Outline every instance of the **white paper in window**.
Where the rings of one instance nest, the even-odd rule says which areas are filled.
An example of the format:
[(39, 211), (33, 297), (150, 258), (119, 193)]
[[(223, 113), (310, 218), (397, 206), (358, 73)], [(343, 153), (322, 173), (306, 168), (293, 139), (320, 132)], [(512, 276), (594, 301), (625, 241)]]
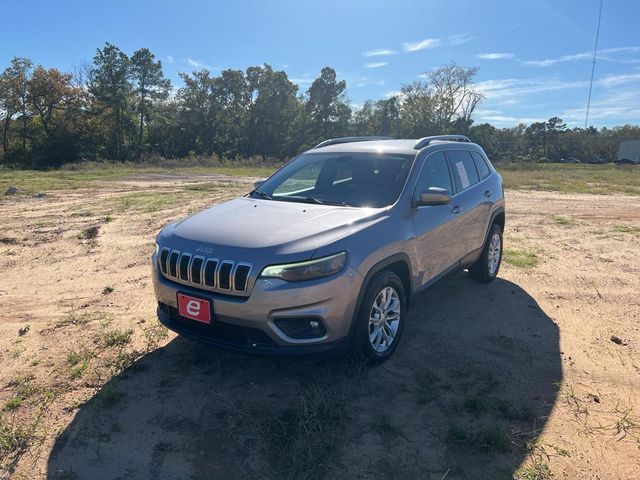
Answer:
[(458, 171), (463, 189), (469, 187), (470, 183), (467, 174), (466, 170), (462, 161), (458, 161), (460, 162), (456, 162), (456, 167)]

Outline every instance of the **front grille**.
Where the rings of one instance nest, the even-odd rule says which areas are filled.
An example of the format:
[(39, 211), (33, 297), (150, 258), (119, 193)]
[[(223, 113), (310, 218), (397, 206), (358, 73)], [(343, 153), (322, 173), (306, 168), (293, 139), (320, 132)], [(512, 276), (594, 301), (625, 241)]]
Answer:
[(160, 309), (169, 316), (171, 322), (178, 330), (187, 331), (216, 341), (240, 346), (255, 345), (274, 345), (275, 343), (266, 333), (261, 330), (237, 325), (217, 320), (214, 320), (210, 323), (206, 323), (195, 321), (180, 315), (177, 309), (163, 303), (159, 303)]
[(242, 262), (235, 262), (231, 260), (214, 258), (207, 258), (189, 253), (163, 248), (158, 257), (159, 266), (163, 275), (171, 280), (209, 290), (242, 294), (247, 291), (252, 265)]

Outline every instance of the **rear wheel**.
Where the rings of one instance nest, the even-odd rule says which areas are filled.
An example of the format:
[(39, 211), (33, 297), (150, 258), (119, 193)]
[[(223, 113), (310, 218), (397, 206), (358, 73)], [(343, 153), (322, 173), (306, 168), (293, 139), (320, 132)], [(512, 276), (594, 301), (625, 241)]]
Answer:
[(491, 228), (485, 245), (479, 259), (469, 268), (469, 274), (472, 279), (482, 282), (489, 282), (495, 279), (498, 273), (501, 264), (503, 247), (503, 237), (501, 227), (494, 223)]
[(359, 310), (355, 319), (356, 324), (352, 341), (352, 349), (356, 355), (372, 364), (381, 363), (390, 357), (398, 346), (403, 329), (406, 309), (406, 304), (404, 288), (400, 278), (392, 272), (382, 272), (375, 277), (368, 286)]

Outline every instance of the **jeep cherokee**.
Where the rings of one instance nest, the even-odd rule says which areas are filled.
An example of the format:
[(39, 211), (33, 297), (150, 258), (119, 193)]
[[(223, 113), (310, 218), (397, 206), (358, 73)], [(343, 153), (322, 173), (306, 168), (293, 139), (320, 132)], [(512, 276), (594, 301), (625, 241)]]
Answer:
[(500, 267), (505, 216), (502, 180), (481, 148), (464, 136), (444, 135), (413, 140), (378, 137), (351, 137), (328, 140), (294, 158), (247, 195), (210, 208), (161, 229), (152, 259), (154, 285), (160, 322), (179, 334), (214, 345), (250, 352), (282, 355), (351, 350), (374, 364), (390, 357), (399, 344), (412, 297), (451, 271), (468, 268), (469, 277), (485, 283), (494, 279)]

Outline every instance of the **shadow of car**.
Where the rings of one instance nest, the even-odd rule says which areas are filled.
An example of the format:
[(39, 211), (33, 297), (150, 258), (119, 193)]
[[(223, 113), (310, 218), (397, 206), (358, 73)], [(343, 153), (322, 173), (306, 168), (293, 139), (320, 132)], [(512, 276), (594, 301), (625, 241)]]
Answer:
[[(562, 374), (558, 327), (525, 290), (501, 277), (491, 284), (477, 284), (458, 274), (447, 278), (415, 299), (406, 328), (403, 348), (388, 363), (372, 368), (351, 359), (330, 361), (252, 357), (216, 350), (179, 337), (146, 356), (108, 382), (96, 396), (79, 408), (73, 422), (58, 436), (48, 459), (48, 478), (160, 478), (164, 479), (317, 478), (494, 478), (517, 471), (526, 455), (526, 445), (542, 430), (554, 404)], [(104, 402), (104, 391), (117, 392), (115, 402)]]

